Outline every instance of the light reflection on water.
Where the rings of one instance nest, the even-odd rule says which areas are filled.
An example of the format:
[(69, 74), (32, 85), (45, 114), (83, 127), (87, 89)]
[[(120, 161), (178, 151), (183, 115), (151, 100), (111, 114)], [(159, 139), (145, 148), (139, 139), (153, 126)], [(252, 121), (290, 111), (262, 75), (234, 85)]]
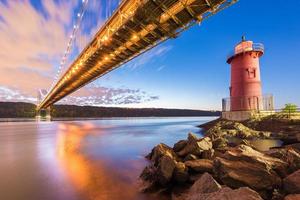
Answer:
[(158, 143), (163, 142), (172, 146), (177, 140), (186, 138), (188, 132), (192, 131), (200, 134), (200, 130), (194, 126), (214, 118), (193, 118), (140, 118), (114, 119), (74, 122), (46, 122), (42, 123), (28, 122), (16, 122), (0, 123), (0, 199), (16, 200), (23, 199), (37, 200), (70, 199), (82, 199), (109, 200), (120, 199), (124, 200), (135, 199), (149, 200), (164, 198), (155, 196), (149, 196), (138, 193), (137, 184), (137, 178), (146, 163), (144, 155), (150, 151), (152, 147)]

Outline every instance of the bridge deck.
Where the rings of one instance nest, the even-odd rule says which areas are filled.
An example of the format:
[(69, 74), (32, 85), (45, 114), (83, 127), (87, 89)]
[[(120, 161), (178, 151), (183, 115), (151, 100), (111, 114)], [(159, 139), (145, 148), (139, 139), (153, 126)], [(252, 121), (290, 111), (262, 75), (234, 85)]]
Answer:
[(137, 56), (169, 38), (174, 38), (182, 31), (236, 2), (236, 0), (124, 0), (119, 7), (109, 19), (101, 28), (92, 40), (73, 63), (41, 103), (38, 108), (39, 109), (48, 107), (74, 91), (127, 62)]

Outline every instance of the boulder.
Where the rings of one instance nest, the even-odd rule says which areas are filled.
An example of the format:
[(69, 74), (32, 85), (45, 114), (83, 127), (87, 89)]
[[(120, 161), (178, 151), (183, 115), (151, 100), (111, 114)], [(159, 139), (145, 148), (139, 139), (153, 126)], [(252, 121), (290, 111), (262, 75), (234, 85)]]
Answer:
[(139, 185), (139, 191), (145, 193), (151, 193), (157, 191), (159, 189), (156, 183), (151, 181), (141, 181)]
[(188, 154), (184, 159), (184, 161), (194, 160), (198, 159), (198, 157), (192, 154)]
[(230, 121), (228, 121), (222, 125), (222, 129), (229, 129), (234, 130), (237, 132), (231, 135), (234, 136), (244, 139), (247, 138), (259, 137), (260, 138), (270, 137), (271, 133), (270, 132), (258, 131), (252, 129), (247, 127), (244, 125), (238, 122)]
[(160, 143), (152, 149), (151, 153), (146, 156), (146, 158), (147, 158), (153, 162), (156, 167), (159, 163), (160, 158), (164, 156), (165, 155), (167, 155), (175, 160), (179, 160), (176, 154), (171, 147), (168, 146), (162, 143)]
[(209, 193), (202, 193), (189, 196), (186, 197), (186, 200), (263, 200), (258, 193), (251, 189), (246, 187), (242, 187), (238, 189), (233, 190), (227, 187), (225, 187), (215, 192)]
[(213, 161), (208, 159), (200, 159), (196, 160), (193, 160), (187, 161), (184, 163), (187, 167), (193, 171), (198, 172), (208, 172), (212, 173), (213, 169)]
[(283, 191), (278, 189), (274, 189), (272, 193), (272, 194), (268, 191), (269, 192), (265, 191), (261, 191), (260, 195), (265, 199), (278, 200), (283, 200), (285, 195), (284, 196), (284, 192)]
[(223, 148), (227, 146), (228, 142), (228, 140), (224, 137), (219, 137), (215, 138), (212, 142), (213, 146), (214, 149), (219, 148)]
[(187, 145), (188, 141), (186, 140), (182, 140), (178, 141), (178, 142), (174, 144), (173, 149), (175, 152), (179, 152), (181, 150)]
[(189, 154), (193, 154), (197, 156), (200, 156), (203, 151), (208, 150), (212, 148), (212, 143), (210, 138), (209, 137), (205, 137), (201, 139), (196, 139), (198, 138), (194, 135), (190, 133), (188, 137), (188, 142), (186, 146), (180, 151), (177, 154), (182, 157), (184, 157)]
[(222, 120), (222, 121), (217, 122), (214, 127), (210, 128), (205, 134), (213, 139), (217, 137), (222, 137), (226, 136), (233, 137), (237, 137), (242, 139), (259, 138), (266, 138), (271, 136), (271, 132), (263, 131), (257, 131), (247, 127), (241, 123), (233, 121)]
[(183, 183), (187, 181), (189, 178), (188, 169), (185, 165), (185, 164), (181, 162), (177, 162), (175, 165), (175, 169), (173, 175), (175, 181), (179, 183)]
[(265, 153), (270, 156), (275, 157), (284, 161), (288, 164), (288, 173), (291, 173), (299, 169), (300, 169), (300, 154), (292, 148), (290, 147), (285, 147), (283, 148), (274, 148), (269, 150), (269, 151)]
[(211, 149), (203, 151), (201, 157), (204, 159), (213, 159), (215, 155), (215, 150), (214, 149)]
[(297, 170), (297, 171), (291, 174), (284, 179), (283, 182), (284, 189), (287, 193), (292, 194), (300, 194), (300, 170)]
[(300, 132), (296, 132), (292, 133), (287, 133), (283, 134), (283, 137), (279, 139), (282, 140), (284, 144), (290, 144), (299, 143), (300, 141)]
[(156, 180), (157, 178), (157, 168), (153, 165), (152, 164), (147, 166), (146, 166), (142, 172), (140, 176), (141, 179), (145, 181), (151, 181), (151, 182)]
[(176, 166), (176, 162), (172, 156), (168, 155), (165, 155), (160, 158), (159, 163), (157, 169), (158, 181), (162, 186), (166, 186), (171, 180)]
[(210, 193), (218, 191), (220, 188), (221, 190), (221, 186), (209, 173), (205, 173), (196, 181), (195, 182), (190, 189), (188, 194), (189, 196), (196, 195), (200, 193)]
[(293, 144), (292, 144), (284, 146), (284, 147), (288, 147), (292, 148), (299, 153), (300, 153), (300, 143), (295, 143)]
[(300, 194), (291, 194), (286, 196), (285, 195), (284, 200), (300, 200)]
[(255, 150), (250, 147), (244, 145), (240, 145), (227, 151), (222, 157), (218, 157), (214, 160), (213, 169), (215, 174), (222, 182), (228, 186), (233, 188), (237, 188), (247, 186), (255, 190), (270, 190), (281, 185), (281, 179), (277, 172), (283, 173), (282, 171), (287, 165), (286, 163), (276, 158), (271, 157)]

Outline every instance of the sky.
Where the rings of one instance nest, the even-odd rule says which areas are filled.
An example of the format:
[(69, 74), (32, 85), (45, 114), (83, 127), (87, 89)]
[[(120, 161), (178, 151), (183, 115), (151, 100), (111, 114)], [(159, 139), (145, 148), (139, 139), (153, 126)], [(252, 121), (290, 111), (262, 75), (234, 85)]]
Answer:
[[(242, 34), (248, 39), (265, 45), (265, 53), (260, 60), (263, 94), (274, 94), (276, 108), (281, 108), (287, 103), (294, 103), (300, 106), (300, 86), (299, 82), (300, 72), (300, 0), (240, 0), (239, 2), (184, 32), (177, 39), (171, 39), (157, 47), (79, 90), (60, 102), (69, 104), (107, 106), (176, 108), (221, 110), (221, 99), (229, 96), (230, 67), (226, 62), (226, 56), (241, 39)], [(82, 3), (78, 0), (0, 0), (0, 101), (22, 101), (36, 103), (37, 93), (39, 89), (49, 89), (56, 80), (54, 77), (58, 74), (60, 63), (68, 44), (75, 20)], [(62, 71), (66, 70), (69, 64), (102, 25), (118, 4), (118, 0), (90, 0), (82, 26), (78, 34), (78, 40), (74, 41), (74, 48)]]

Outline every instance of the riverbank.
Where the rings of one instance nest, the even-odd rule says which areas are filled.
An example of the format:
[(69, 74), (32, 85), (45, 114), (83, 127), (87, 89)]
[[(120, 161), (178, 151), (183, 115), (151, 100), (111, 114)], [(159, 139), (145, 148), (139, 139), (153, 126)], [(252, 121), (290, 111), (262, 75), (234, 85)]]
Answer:
[[(99, 118), (122, 117), (179, 117), (192, 116), (196, 117), (203, 116), (220, 116), (221, 112), (220, 111), (202, 110), (180, 109), (153, 108), (140, 108), (118, 107), (110, 107), (88, 106), (64, 105), (53, 105), (50, 110), (50, 114), (52, 118), (65, 119), (70, 119), (75, 118), (82, 119), (86, 118), (89, 119)], [(19, 102), (0, 102), (0, 118), (26, 118), (30, 119), (35, 118), (36, 114), (36, 105), (31, 103)], [(44, 115), (47, 113), (43, 112), (40, 114)]]
[[(150, 163), (141, 174), (141, 191), (168, 195), (173, 200), (220, 200), (225, 199), (248, 200), (264, 199), (271, 200), (289, 200), (300, 199), (300, 121), (296, 120), (276, 119), (265, 118), (259, 121), (255, 120), (251, 120), (241, 123), (225, 120), (218, 119), (200, 126), (204, 131), (204, 138), (199, 138), (191, 132), (186, 140), (180, 140), (171, 147), (164, 144), (159, 144), (153, 148), (150, 154), (146, 157)], [(283, 142), (280, 146), (262, 150), (258, 149), (252, 142), (258, 140), (265, 140), (263, 139), (278, 140)]]

